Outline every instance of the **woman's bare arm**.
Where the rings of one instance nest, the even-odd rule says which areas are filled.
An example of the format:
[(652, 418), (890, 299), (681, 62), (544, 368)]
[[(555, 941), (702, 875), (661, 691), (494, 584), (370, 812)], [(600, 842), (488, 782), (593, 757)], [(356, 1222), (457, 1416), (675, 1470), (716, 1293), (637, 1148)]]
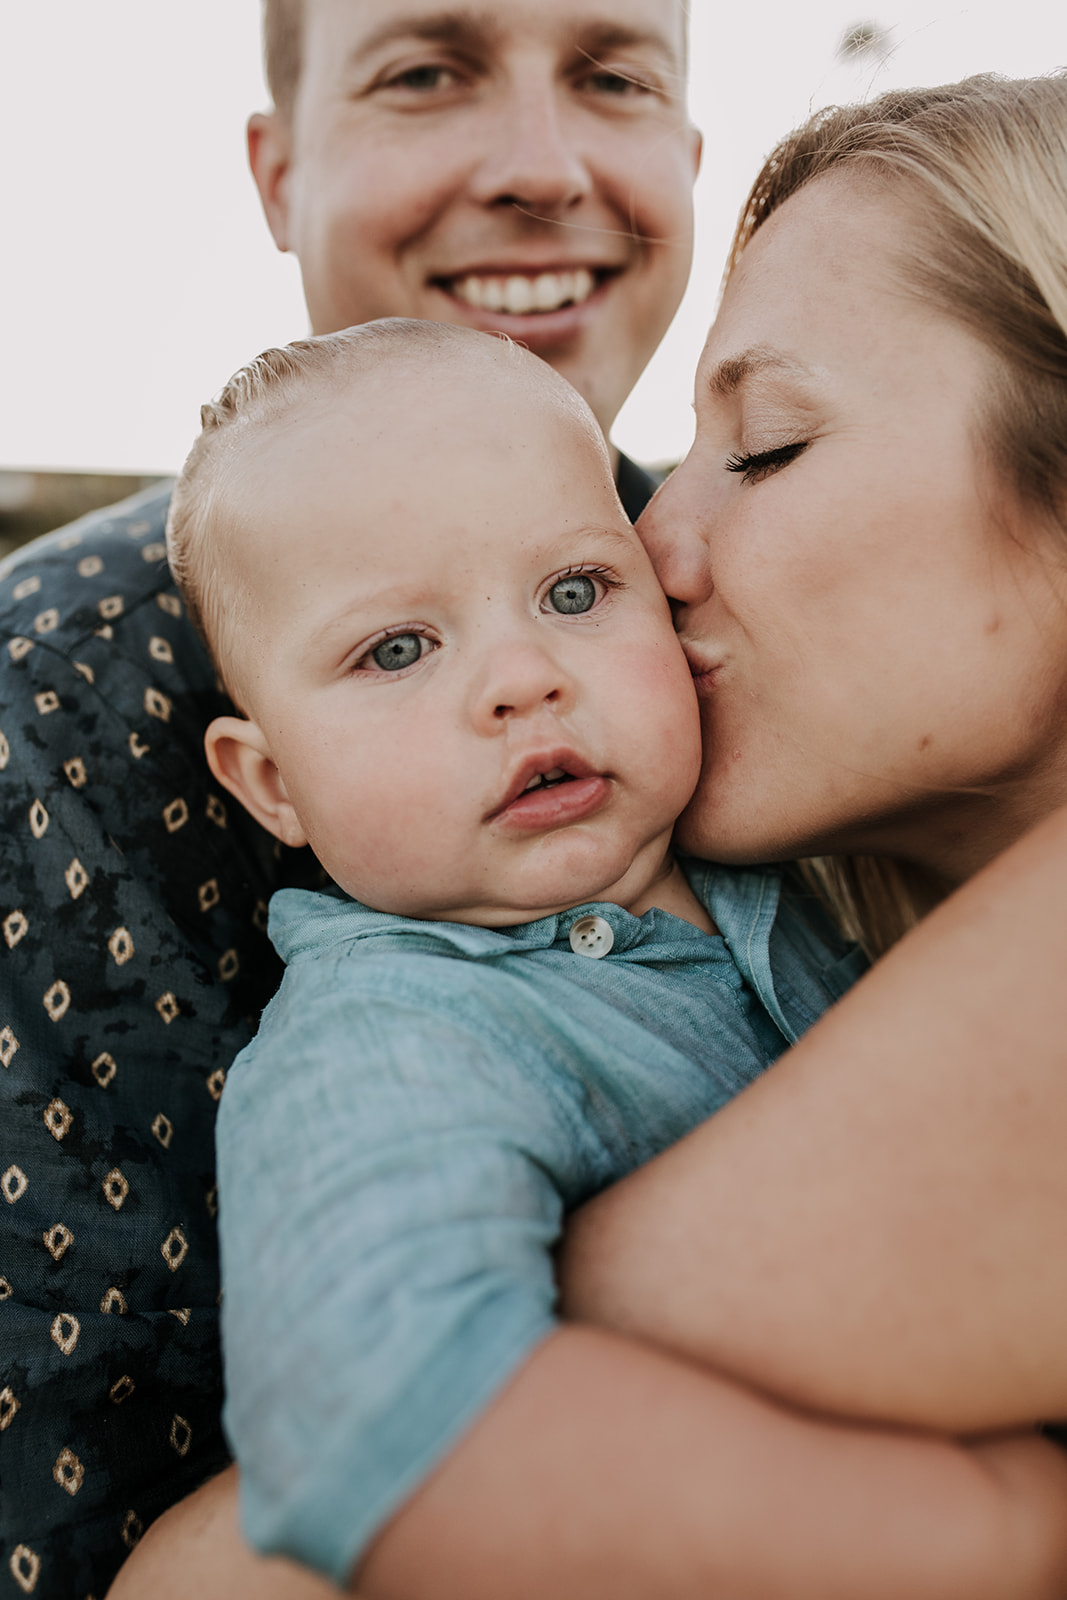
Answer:
[[(369, 1600), (683, 1600), (778, 1600), (1028, 1600), (1058, 1600), (1067, 1590), (1067, 1459), (1036, 1437), (1005, 1440), (967, 1449), (947, 1441), (855, 1428), (795, 1415), (687, 1365), (594, 1330), (568, 1329), (546, 1342), (476, 1426), (379, 1536), (352, 1585)], [(229, 1472), (154, 1525), (117, 1580), (110, 1600), (174, 1600), (194, 1593), (198, 1600), (323, 1600), (329, 1587), (284, 1563), (259, 1561), (243, 1546), (236, 1521), (236, 1474)]]
[(568, 1230), (560, 1266), (568, 1315), (649, 1339), (812, 1409), (962, 1432), (1067, 1415), (1067, 811), (1050, 818), (953, 896), (893, 951), (764, 1078), (691, 1136), (587, 1206)]

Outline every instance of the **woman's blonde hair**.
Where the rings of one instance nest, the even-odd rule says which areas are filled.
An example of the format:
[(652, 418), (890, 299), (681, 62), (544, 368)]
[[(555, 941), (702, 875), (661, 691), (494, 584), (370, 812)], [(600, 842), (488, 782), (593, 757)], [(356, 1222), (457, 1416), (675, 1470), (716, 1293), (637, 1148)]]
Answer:
[[(779, 144), (764, 164), (741, 214), (727, 269), (727, 278), (759, 227), (791, 196), (825, 173), (851, 171), (859, 178), (886, 182), (907, 199), (914, 225), (895, 265), (904, 286), (968, 328), (996, 358), (997, 378), (980, 416), (978, 443), (1000, 478), (1019, 498), (1067, 530), (1067, 74), (1021, 80), (984, 75), (939, 88), (889, 92), (868, 104), (823, 110)], [(942, 897), (946, 886), (909, 864), (875, 857), (823, 857), (804, 862), (805, 871), (829, 901), (845, 929), (875, 955), (886, 949)]]

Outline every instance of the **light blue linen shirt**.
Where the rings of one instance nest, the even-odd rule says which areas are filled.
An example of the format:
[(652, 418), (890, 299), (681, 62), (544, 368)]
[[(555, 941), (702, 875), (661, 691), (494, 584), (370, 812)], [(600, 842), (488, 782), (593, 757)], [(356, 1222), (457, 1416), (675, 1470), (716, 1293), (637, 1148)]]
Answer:
[[(554, 1325), (553, 1250), (565, 1212), (663, 1150), (742, 1090), (860, 974), (864, 960), (835, 934), (815, 903), (770, 871), (736, 871), (687, 861), (686, 872), (723, 936), (710, 936), (658, 909), (639, 917), (600, 902), (507, 930), (420, 921), (377, 913), (349, 900), (287, 889), (271, 901), (270, 934), (288, 969), (256, 1037), (237, 1058), (223, 1094), (217, 1131), (228, 1431), (241, 1469), (245, 1533), (262, 1553), (284, 1552), (342, 1582), (370, 1538), (431, 1470)], [(572, 950), (570, 928), (591, 913), (610, 923), (615, 944), (602, 960)]]

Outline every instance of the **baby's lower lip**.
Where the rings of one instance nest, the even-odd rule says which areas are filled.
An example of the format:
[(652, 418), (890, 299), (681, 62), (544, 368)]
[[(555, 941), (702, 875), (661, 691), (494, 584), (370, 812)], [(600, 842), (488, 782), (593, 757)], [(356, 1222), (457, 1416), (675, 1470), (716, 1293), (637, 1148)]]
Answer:
[(576, 778), (552, 787), (535, 789), (521, 794), (493, 819), (509, 831), (522, 832), (535, 832), (579, 821), (593, 814), (606, 803), (610, 795), (610, 781), (601, 774), (587, 777)]

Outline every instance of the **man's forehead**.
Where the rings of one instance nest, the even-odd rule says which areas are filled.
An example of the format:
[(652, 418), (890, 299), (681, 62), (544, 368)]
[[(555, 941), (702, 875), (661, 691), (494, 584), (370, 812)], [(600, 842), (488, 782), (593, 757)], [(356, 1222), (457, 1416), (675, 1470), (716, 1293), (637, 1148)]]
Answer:
[(541, 31), (554, 26), (561, 35), (577, 40), (588, 34), (600, 35), (605, 41), (647, 43), (684, 53), (687, 17), (684, 0), (457, 0), (457, 4), (447, 0), (304, 0), (305, 28), (324, 23), (332, 36), (345, 35), (352, 50), (368, 51), (404, 34), (439, 39), (476, 37), (498, 45), (535, 23)]

